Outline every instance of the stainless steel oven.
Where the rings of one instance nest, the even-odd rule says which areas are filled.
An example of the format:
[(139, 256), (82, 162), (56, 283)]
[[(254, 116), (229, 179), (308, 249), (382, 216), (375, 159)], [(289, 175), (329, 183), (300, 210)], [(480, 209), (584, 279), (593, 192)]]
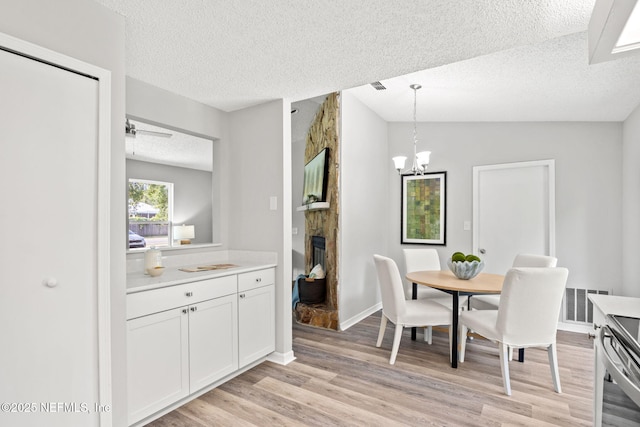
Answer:
[(606, 325), (601, 327), (596, 348), (596, 395), (595, 422), (596, 426), (640, 426), (640, 318), (611, 315), (607, 315)]

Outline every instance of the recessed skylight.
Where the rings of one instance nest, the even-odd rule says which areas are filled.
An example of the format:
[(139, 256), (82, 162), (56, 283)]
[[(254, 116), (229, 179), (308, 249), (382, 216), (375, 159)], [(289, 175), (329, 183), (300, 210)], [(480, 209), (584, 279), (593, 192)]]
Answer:
[(640, 48), (640, 2), (635, 4), (635, 5), (624, 27), (612, 52), (613, 53), (617, 53), (639, 48)]

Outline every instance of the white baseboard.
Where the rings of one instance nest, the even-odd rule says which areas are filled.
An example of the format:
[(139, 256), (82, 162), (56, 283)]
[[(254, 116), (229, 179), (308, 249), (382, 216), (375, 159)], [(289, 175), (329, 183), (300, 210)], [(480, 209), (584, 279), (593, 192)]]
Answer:
[(274, 352), (267, 356), (267, 360), (274, 363), (282, 365), (287, 365), (296, 359), (292, 350), (286, 353)]
[(593, 332), (593, 325), (589, 324), (582, 324), (572, 323), (558, 322), (557, 330), (560, 330), (581, 333), (586, 333)]
[(344, 321), (339, 321), (339, 330), (344, 331), (382, 308), (382, 303), (380, 302), (375, 305), (371, 307)]

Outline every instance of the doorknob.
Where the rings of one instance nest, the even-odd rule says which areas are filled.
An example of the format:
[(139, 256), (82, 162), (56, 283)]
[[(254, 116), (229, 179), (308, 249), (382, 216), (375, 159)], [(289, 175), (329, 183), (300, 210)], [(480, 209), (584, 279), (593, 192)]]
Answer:
[(485, 254), (486, 252), (486, 250), (482, 248), (480, 248), (479, 251), (480, 254)]

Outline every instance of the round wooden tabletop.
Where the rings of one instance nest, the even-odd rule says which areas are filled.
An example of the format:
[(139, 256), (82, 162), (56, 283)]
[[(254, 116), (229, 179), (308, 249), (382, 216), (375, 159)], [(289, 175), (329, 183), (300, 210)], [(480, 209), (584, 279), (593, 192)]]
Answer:
[(500, 293), (502, 289), (504, 279), (503, 275), (488, 273), (480, 273), (472, 279), (467, 280), (459, 279), (450, 271), (446, 270), (438, 271), (418, 271), (409, 273), (405, 276), (411, 282), (439, 289), (446, 290), (473, 293)]

